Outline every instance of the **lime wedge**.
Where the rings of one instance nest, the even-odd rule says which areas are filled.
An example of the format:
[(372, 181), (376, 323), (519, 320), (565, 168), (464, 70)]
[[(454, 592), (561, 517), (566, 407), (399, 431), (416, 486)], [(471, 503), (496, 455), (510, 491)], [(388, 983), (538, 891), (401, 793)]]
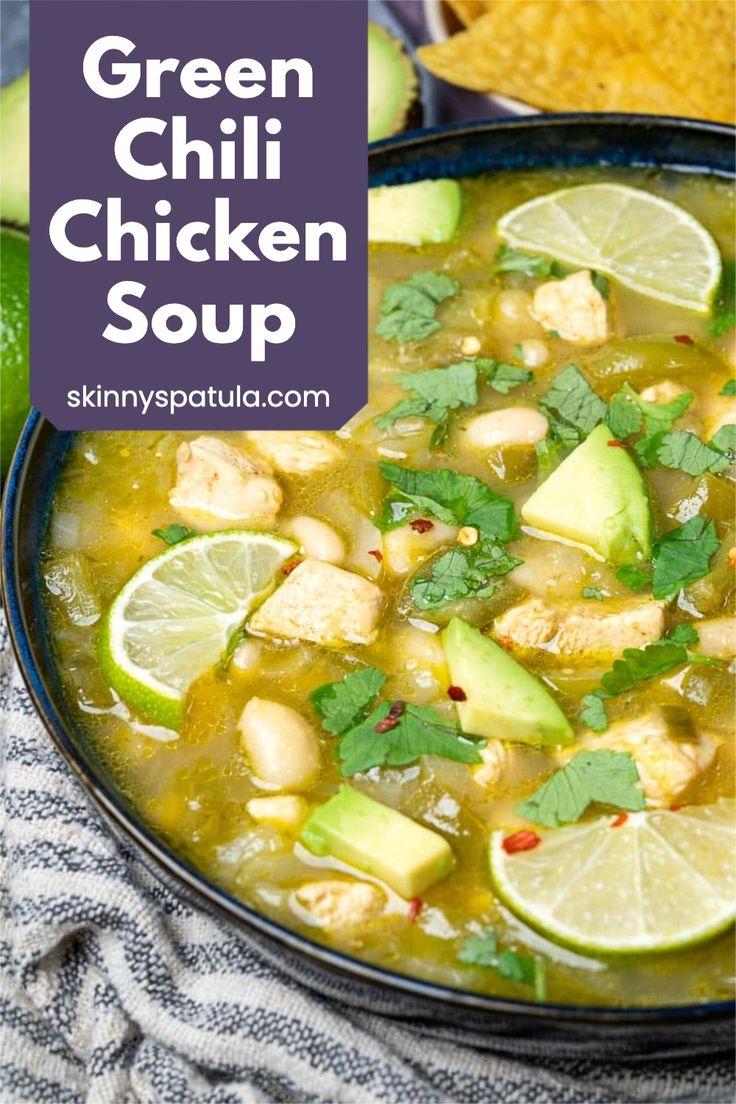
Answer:
[(569, 188), (540, 196), (509, 211), (498, 221), (498, 230), (503, 239), (515, 247), (544, 254), (565, 263), (602, 272), (629, 288), (656, 299), (702, 313), (708, 311), (721, 274), (721, 261), (718, 247), (709, 232), (689, 213), (674, 203), (640, 189), (613, 183), (600, 183)]
[(99, 641), (101, 666), (110, 685), (122, 699), (147, 721), (177, 730), (182, 726), (184, 696), (194, 681), (217, 664), (233, 635), (255, 604), (271, 590), (279, 567), (295, 553), (297, 547), (291, 542), (261, 531), (231, 530), (197, 536), (178, 543), (147, 562), (129, 580), (114, 599), (102, 623)]
[(629, 814), (624, 823), (611, 816), (539, 834), (542, 840), (535, 848), (508, 854), (503, 845), (507, 832), (494, 832), (490, 845), (491, 877), (496, 894), (517, 915), (551, 939), (583, 951), (615, 955), (672, 951), (703, 942), (729, 926), (736, 917), (736, 828), (734, 822), (735, 801), (727, 799), (708, 806), (689, 806), (677, 811), (648, 811)]

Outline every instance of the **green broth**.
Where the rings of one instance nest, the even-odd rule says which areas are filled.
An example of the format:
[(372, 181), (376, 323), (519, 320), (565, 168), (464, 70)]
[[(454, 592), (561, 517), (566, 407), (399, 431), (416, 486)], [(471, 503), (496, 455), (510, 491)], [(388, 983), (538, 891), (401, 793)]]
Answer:
[[(353, 780), (356, 787), (447, 836), (457, 858), (456, 870), (424, 894), (424, 905), (415, 923), (391, 914), (352, 934), (335, 935), (304, 923), (290, 905), (290, 891), (324, 871), (288, 837), (250, 820), (245, 805), (263, 792), (253, 781), (236, 732), (237, 718), (252, 695), (276, 698), (313, 719), (306, 698), (314, 688), (343, 676), (358, 660), (389, 672), (388, 695), (431, 705), (452, 716), (441, 665), (410, 617), (445, 623), (450, 611), (412, 612), (405, 578), (392, 578), (369, 557), (381, 537), (365, 527), (378, 510), (385, 490), (375, 461), (388, 458), (418, 468), (450, 466), (480, 478), (521, 506), (538, 484), (537, 464), (519, 452), (487, 456), (464, 446), (459, 416), (444, 454), (429, 452), (430, 425), (409, 436), (378, 430), (371, 420), (406, 394), (391, 379), (396, 372), (457, 363), (464, 336), (478, 337), (483, 355), (512, 360), (518, 342), (532, 337), (547, 342), (549, 359), (530, 382), (504, 396), (484, 387), (478, 410), (534, 404), (562, 367), (574, 361), (606, 400), (626, 379), (638, 390), (667, 376), (696, 392), (692, 428), (703, 433), (731, 401), (718, 395), (728, 377), (728, 337), (709, 339), (707, 319), (611, 286), (614, 337), (594, 350), (575, 349), (527, 322), (500, 318), (497, 297), (503, 287), (532, 288), (524, 277), (496, 280), (489, 275), (498, 244), (494, 223), (510, 206), (559, 187), (606, 178), (646, 188), (684, 205), (710, 229), (726, 257), (733, 246), (733, 197), (730, 185), (718, 179), (641, 171), (585, 170), (480, 177), (464, 182), (466, 201), (460, 235), (451, 244), (418, 249), (388, 246), (370, 248), (370, 403), (337, 437), (343, 451), (342, 462), (310, 477), (278, 477), (285, 493), (281, 519), (306, 513), (324, 519), (340, 533), (348, 549), (347, 569), (375, 572), (387, 602), (378, 637), (371, 645), (339, 651), (304, 643), (287, 647), (265, 643), (257, 671), (217, 670), (197, 681), (190, 693), (180, 738), (161, 743), (119, 713), (97, 663), (97, 624), (75, 625), (62, 598), (45, 593), (49, 625), (67, 699), (97, 755), (145, 819), (177, 851), (234, 894), (289, 926), (384, 967), (446, 984), (525, 999), (530, 991), (494, 973), (460, 965), (456, 953), (469, 924), (493, 924), (501, 941), (546, 957), (548, 998), (554, 1002), (607, 1005), (662, 1005), (728, 997), (733, 987), (732, 937), (728, 933), (695, 950), (617, 963), (573, 954), (533, 933), (494, 900), (487, 877), (486, 842), (491, 829), (527, 826), (513, 810), (550, 772), (550, 752), (520, 747), (510, 773), (491, 796), (475, 783), (466, 765), (429, 757), (407, 767), (375, 769)], [(71, 552), (81, 554), (102, 610), (135, 570), (163, 547), (150, 531), (183, 520), (169, 504), (177, 445), (194, 434), (102, 432), (77, 434), (59, 476), (42, 573)], [(650, 682), (610, 704), (611, 718), (634, 717), (653, 704), (685, 706), (694, 722), (719, 742), (718, 762), (687, 794), (697, 804), (733, 793), (733, 682), (725, 666), (686, 669)], [(462, 292), (442, 307), (442, 329), (422, 343), (399, 347), (374, 336), (381, 294), (386, 285), (427, 268), (442, 268), (461, 282)], [(646, 474), (656, 522), (675, 515), (693, 495), (707, 502), (722, 541), (733, 535), (733, 487), (727, 480), (656, 469)], [(561, 598), (580, 598), (584, 586), (605, 589), (611, 606), (631, 595), (608, 564), (552, 543)], [(522, 659), (551, 686), (570, 717), (608, 664), (562, 663), (542, 652)], [(480, 628), (525, 597), (524, 588), (508, 580), (489, 600), (463, 599), (453, 610)], [(334, 793), (340, 780), (331, 738), (321, 733), (321, 775), (305, 797), (316, 805)], [(626, 375), (613, 371), (637, 335), (679, 335), (686, 332), (698, 345), (640, 341)], [(705, 614), (733, 612), (733, 586), (718, 590)], [(525, 534), (510, 546), (522, 559), (541, 543)], [(239, 433), (217, 435), (242, 447)], [(670, 625), (686, 616), (674, 607)], [(672, 351), (681, 358), (673, 373)]]

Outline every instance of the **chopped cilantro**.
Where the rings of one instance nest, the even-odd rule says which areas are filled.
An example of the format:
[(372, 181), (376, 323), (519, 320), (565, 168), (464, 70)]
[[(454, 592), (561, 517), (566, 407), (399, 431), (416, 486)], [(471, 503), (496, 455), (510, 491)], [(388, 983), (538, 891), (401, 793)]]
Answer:
[(575, 446), (595, 428), (607, 415), (608, 406), (596, 393), (578, 368), (570, 363), (555, 377), (549, 390), (539, 399), (539, 403), (549, 415), (553, 434), (564, 446)]
[(608, 727), (608, 719), (604, 702), (632, 690), (641, 683), (660, 676), (687, 662), (704, 661), (698, 656), (694, 656), (686, 646), (698, 640), (696, 629), (689, 625), (679, 625), (670, 635), (653, 642), (640, 649), (627, 648), (623, 652), (622, 658), (615, 660), (611, 669), (602, 676), (599, 688), (584, 696), (580, 720), (594, 731), (601, 732)]
[(376, 333), (386, 339), (400, 342), (421, 341), (442, 327), (435, 317), (438, 306), (447, 299), (457, 294), (460, 289), (459, 283), (445, 274), (429, 270), (416, 273), (407, 280), (390, 285), (383, 293), (379, 323), (376, 328)]
[(616, 572), (616, 578), (625, 585), (629, 587), (636, 592), (642, 591), (651, 582), (651, 573), (649, 567), (645, 567), (634, 564), (626, 564), (618, 568)]
[(594, 599), (598, 601), (602, 601), (604, 596), (602, 591), (599, 588), (586, 586), (582, 591), (583, 598), (588, 599)]
[(534, 278), (556, 278), (561, 276), (563, 271), (558, 262), (545, 257), (524, 252), (503, 244), (496, 251), (496, 264), (493, 269), (494, 274), (513, 272), (519, 272), (526, 276)]
[(690, 405), (695, 395), (691, 392), (683, 393), (667, 403), (652, 403), (641, 398), (627, 383), (622, 388), (614, 395), (610, 403), (606, 420), (612, 432), (617, 439), (622, 440), (643, 430), (645, 435), (635, 444), (635, 450), (644, 467), (650, 467), (657, 463), (658, 451), (664, 435), (668, 433), (674, 423)]
[[(727, 449), (722, 450), (717, 447), (715, 438), (709, 443), (702, 442), (693, 432), (681, 430), (665, 434), (658, 446), (656, 453), (659, 463), (665, 467), (682, 471), (692, 476), (700, 476), (706, 473), (719, 474), (727, 469), (732, 462)], [(736, 426), (724, 427), (722, 429), (736, 430)], [(724, 444), (729, 444), (724, 437)]]
[(503, 542), (511, 539), (518, 533), (513, 501), (495, 493), (489, 486), (473, 476), (462, 474), (450, 469), (421, 470), (406, 468), (387, 462), (380, 462), (378, 466), (381, 474), (395, 488), (385, 499), (382, 517), (375, 523), (383, 530), (392, 529), (405, 523), (411, 515), (428, 513), (446, 524), (475, 527), (485, 536)]
[(719, 546), (714, 520), (702, 515), (696, 515), (680, 527), (667, 532), (654, 544), (652, 552), (652, 594), (657, 599), (670, 599), (676, 596), (682, 588), (703, 577), (709, 571), (711, 558)]
[(171, 523), (164, 529), (158, 528), (151, 531), (152, 535), (159, 538), (167, 545), (174, 545), (194, 535), (194, 531), (177, 523)]
[(480, 540), (472, 547), (456, 547), (443, 553), (431, 563), (428, 574), (416, 575), (410, 585), (411, 597), (416, 607), (425, 610), (438, 608), (448, 602), (470, 596), (480, 598), (491, 596), (498, 585), (498, 577), (506, 574), (521, 563), (520, 559), (507, 552), (502, 545), (489, 540)]
[(730, 397), (736, 397), (736, 378), (729, 379), (719, 393), (721, 396)]
[(578, 821), (590, 804), (599, 803), (630, 811), (642, 810), (645, 806), (644, 794), (638, 786), (639, 776), (635, 761), (629, 753), (600, 749), (579, 751), (563, 768), (558, 770), (514, 811), (528, 820), (553, 828)]
[(714, 301), (713, 319), (710, 329), (710, 335), (714, 337), (721, 336), (736, 325), (736, 260), (732, 259), (723, 263), (721, 281)]
[(467, 763), (481, 762), (477, 748), (485, 743), (482, 739), (464, 735), (454, 723), (446, 719), (433, 709), (399, 701), (384, 701), (373, 707), (373, 703), (384, 685), (386, 676), (374, 667), (348, 674), (342, 681), (327, 684), (313, 691), (309, 699), (327, 731), (340, 737), (336, 750), (337, 758), (342, 762), (341, 773), (346, 776), (384, 765), (395, 766), (409, 764), (424, 755), (434, 755)]
[(508, 394), (510, 390), (533, 379), (533, 375), (531, 371), (509, 363), (500, 362), (494, 359), (478, 357), (475, 361), (478, 371), (484, 378), (487, 384), (501, 394)]
[(544, 1000), (546, 996), (542, 961), (536, 958), (513, 950), (509, 948), (499, 951), (494, 929), (489, 926), (480, 937), (475, 935), (467, 937), (457, 955), (459, 961), (467, 965), (491, 968), (506, 979), (535, 987), (535, 994), (538, 1000)]
[(385, 413), (375, 418), (375, 424), (381, 429), (390, 428), (398, 419), (414, 416), (424, 417), (436, 424), (437, 430), (432, 442), (438, 445), (446, 432), (450, 413), (461, 406), (474, 406), (477, 402), (477, 370), (474, 362), (469, 360), (444, 367), (415, 372), (401, 373), (395, 376), (395, 382), (410, 393), (410, 397), (401, 400)]
[(364, 719), (388, 677), (376, 668), (368, 667), (361, 670), (349, 673), (342, 681), (324, 685), (311, 693), (309, 699), (320, 718), (325, 729), (334, 734), (340, 734)]

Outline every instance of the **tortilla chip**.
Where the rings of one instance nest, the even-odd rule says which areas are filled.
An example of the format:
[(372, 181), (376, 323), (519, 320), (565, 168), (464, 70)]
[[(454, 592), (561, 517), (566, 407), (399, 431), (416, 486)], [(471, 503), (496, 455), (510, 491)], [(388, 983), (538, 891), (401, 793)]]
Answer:
[(610, 21), (635, 44), (636, 49), (645, 53), (651, 63), (696, 106), (698, 114), (705, 118), (733, 122), (735, 114), (736, 88), (736, 5), (733, 0), (604, 0)]
[(685, 94), (672, 86), (666, 77), (654, 66), (645, 54), (633, 52), (612, 60), (603, 68), (592, 74), (585, 86), (579, 90), (578, 105), (586, 110), (679, 115), (687, 117), (698, 117), (700, 112), (696, 104)]
[(590, 77), (592, 68), (605, 66), (622, 52), (613, 38), (607, 16), (598, 0), (489, 0), (487, 12), (464, 31), (441, 43), (420, 48), (418, 52), (421, 61), (436, 75), (448, 81), (477, 91), (496, 92), (512, 96), (537, 107), (555, 110), (570, 109), (571, 103), (568, 88), (580, 89)]
[(469, 26), (483, 15), (486, 9), (486, 5), (483, 0), (446, 0), (460, 22), (465, 26)]

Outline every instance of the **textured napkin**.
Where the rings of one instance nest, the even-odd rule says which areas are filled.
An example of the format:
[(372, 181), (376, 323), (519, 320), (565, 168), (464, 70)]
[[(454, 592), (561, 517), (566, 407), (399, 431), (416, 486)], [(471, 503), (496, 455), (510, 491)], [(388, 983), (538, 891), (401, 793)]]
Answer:
[(110, 835), (38, 720), (13, 660), (4, 623), (0, 619), (0, 863), (0, 1010), (0, 1101), (63, 1104), (233, 1104), (256, 1101), (500, 1102), (517, 1104), (692, 1101), (725, 1104), (734, 1098), (733, 1072), (729, 1058), (623, 1064), (499, 1056), (482, 1047), (483, 1037), (461, 1029), (421, 1026), (366, 1012), (315, 994), (273, 966), (223, 924), (188, 906), (161, 885), (129, 850)]

